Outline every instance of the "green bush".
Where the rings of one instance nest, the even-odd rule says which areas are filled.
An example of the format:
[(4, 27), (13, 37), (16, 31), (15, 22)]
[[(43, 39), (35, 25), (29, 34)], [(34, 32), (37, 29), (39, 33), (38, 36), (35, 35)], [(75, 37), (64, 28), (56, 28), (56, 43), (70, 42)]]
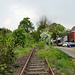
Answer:
[(12, 65), (15, 61), (15, 57), (16, 59), (15, 55), (12, 45), (8, 45), (8, 49), (6, 53), (6, 63), (8, 66)]
[(44, 41), (40, 40), (38, 43), (38, 45), (40, 48), (44, 48), (44, 47), (46, 44), (45, 39)]
[[(0, 50), (0, 74), (5, 75), (10, 75), (10, 73), (12, 70), (12, 64), (14, 63), (15, 59), (15, 55), (13, 49), (12, 35), (12, 33), (7, 33), (6, 35), (6, 31), (7, 30), (3, 29), (0, 41), (2, 46)], [(11, 68), (10, 69), (10, 67), (11, 67)]]
[(14, 51), (17, 57), (19, 57), (23, 56), (27, 53), (29, 53), (29, 51), (31, 48), (30, 47), (26, 47), (24, 48), (18, 45), (18, 46), (14, 48)]
[(0, 75), (10, 75), (7, 70), (7, 65), (5, 64), (1, 64), (0, 67)]
[(22, 46), (23, 48), (25, 44), (25, 37), (26, 37), (24, 32), (24, 28), (20, 28), (19, 26), (19, 28), (13, 31), (13, 35), (15, 43), (14, 46), (16, 47), (18, 45)]

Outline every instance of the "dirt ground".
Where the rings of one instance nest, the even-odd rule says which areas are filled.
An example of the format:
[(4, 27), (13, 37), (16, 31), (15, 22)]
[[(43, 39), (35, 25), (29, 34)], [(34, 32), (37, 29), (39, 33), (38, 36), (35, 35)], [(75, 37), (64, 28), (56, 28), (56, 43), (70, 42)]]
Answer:
[(26, 62), (27, 59), (31, 52), (30, 50), (30, 53), (26, 54), (25, 55), (25, 56), (17, 58), (16, 61), (16, 63), (20, 66), (18, 67), (14, 67), (14, 72), (10, 74), (13, 75), (19, 75), (23, 67)]

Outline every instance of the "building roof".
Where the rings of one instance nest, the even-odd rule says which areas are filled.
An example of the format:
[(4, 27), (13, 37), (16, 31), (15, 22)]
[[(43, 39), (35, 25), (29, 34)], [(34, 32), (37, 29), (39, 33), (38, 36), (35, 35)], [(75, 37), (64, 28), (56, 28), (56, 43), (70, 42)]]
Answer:
[(75, 32), (75, 25), (71, 30), (71, 32)]

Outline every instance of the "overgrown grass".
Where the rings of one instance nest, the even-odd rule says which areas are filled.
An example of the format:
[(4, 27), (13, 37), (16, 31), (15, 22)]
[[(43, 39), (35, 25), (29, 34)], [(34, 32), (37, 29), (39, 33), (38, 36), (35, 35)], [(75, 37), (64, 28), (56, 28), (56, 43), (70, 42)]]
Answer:
[(24, 48), (20, 46), (19, 46), (15, 48), (14, 51), (16, 53), (17, 57), (21, 57), (25, 55), (25, 54), (30, 52), (28, 51), (32, 49), (30, 47), (26, 47)]
[(40, 43), (40, 48), (41, 47), (44, 47), (44, 41), (41, 41), (39, 44), (37, 42), (30, 44), (27, 45), (27, 43), (24, 48), (18, 45), (18, 46), (14, 48), (14, 52), (16, 53), (17, 57), (21, 57), (25, 55), (27, 52), (28, 54), (30, 50), (34, 47), (35, 47), (39, 46)]
[(73, 61), (71, 61), (75, 58), (73, 58), (59, 49), (57, 48), (50, 47), (49, 49), (44, 49), (37, 52), (39, 53), (37, 53), (39, 58), (44, 58), (46, 55), (46, 57), (50, 64), (52, 68), (56, 68), (57, 70), (56, 69), (55, 73), (63, 73), (63, 71), (66, 75), (70, 75), (72, 74), (68, 71), (70, 70), (75, 70), (75, 65)]

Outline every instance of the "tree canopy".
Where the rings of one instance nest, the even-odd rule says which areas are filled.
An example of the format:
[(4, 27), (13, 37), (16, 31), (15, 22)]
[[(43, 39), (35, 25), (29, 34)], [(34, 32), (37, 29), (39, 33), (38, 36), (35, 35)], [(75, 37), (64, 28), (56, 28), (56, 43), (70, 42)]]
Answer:
[[(52, 31), (50, 27), (50, 29), (52, 32), (52, 38), (57, 39), (55, 38), (62, 37), (63, 34), (62, 33), (65, 29), (65, 27), (63, 25), (54, 23), (52, 24), (53, 26)], [(52, 26), (51, 25), (51, 27), (52, 27)]]
[(38, 22), (37, 24), (38, 26), (37, 30), (41, 30), (44, 29), (50, 25), (51, 23), (47, 18), (46, 16), (43, 16)]
[(60, 37), (62, 37), (62, 40), (64, 36), (68, 34), (70, 30), (65, 28), (63, 25), (55, 23), (52, 23), (49, 27), (49, 31), (52, 32), (51, 37), (56, 40), (57, 43), (57, 39)]
[(18, 27), (24, 28), (24, 31), (28, 33), (32, 31), (33, 31), (34, 28), (32, 22), (28, 19), (31, 19), (27, 17), (25, 18), (22, 19), (24, 20), (20, 21), (20, 25)]

